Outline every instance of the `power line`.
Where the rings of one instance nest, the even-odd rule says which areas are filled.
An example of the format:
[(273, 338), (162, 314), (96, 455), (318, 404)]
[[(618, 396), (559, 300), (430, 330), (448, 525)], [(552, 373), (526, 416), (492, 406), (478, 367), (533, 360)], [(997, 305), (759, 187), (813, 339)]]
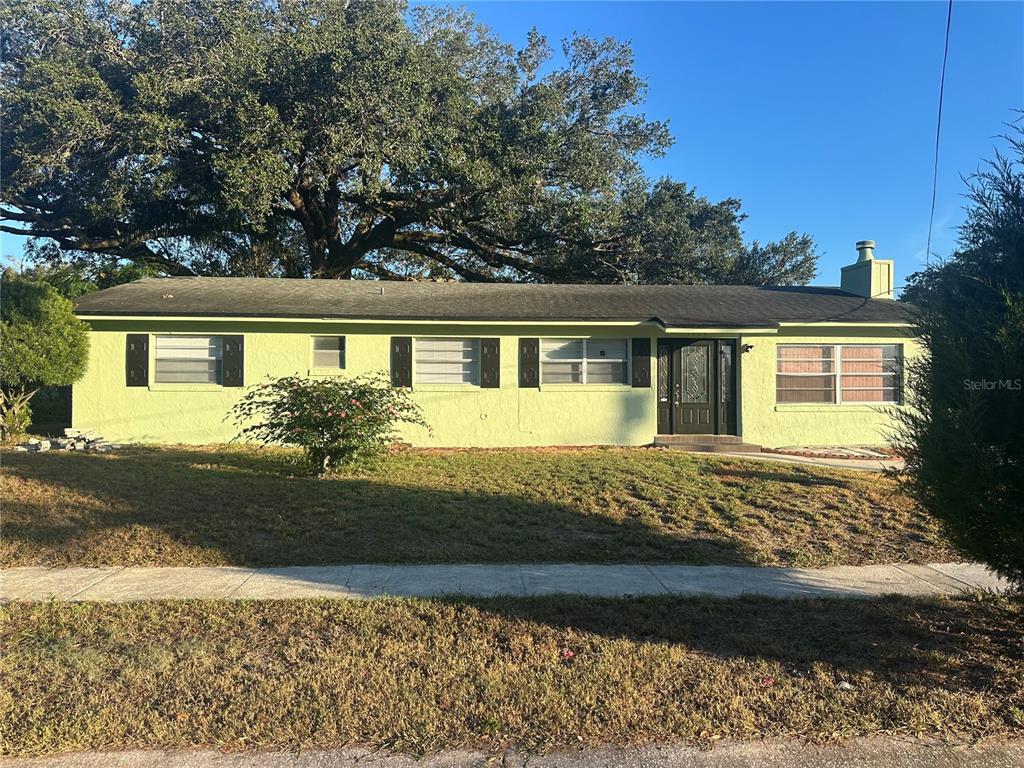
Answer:
[(953, 0), (949, 0), (948, 5), (944, 47), (940, 83), (933, 166), (933, 182), (926, 250), (926, 266), (930, 266), (932, 232), (936, 202), (940, 139), (945, 78), (948, 55), (949, 42), (953, 4)]

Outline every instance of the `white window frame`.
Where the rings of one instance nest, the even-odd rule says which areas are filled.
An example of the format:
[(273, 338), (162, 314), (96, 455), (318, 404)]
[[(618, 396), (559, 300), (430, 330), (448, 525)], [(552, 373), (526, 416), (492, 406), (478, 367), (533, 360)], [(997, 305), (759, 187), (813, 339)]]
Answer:
[[(347, 366), (347, 339), (345, 335), (339, 334), (314, 334), (310, 336), (310, 368), (314, 370), (323, 371), (329, 370), (333, 371), (338, 370), (344, 370)], [(340, 340), (340, 350), (341, 364), (338, 366), (329, 366), (317, 365), (316, 360), (316, 339), (323, 338), (336, 339)]]
[[(167, 334), (152, 334), (152, 382), (156, 385), (173, 385), (195, 386), (195, 385), (217, 387), (223, 387), (223, 334), (203, 334), (187, 333)], [(161, 381), (159, 377), (159, 361), (175, 361), (173, 360), (194, 362), (198, 360), (215, 361), (215, 379), (211, 381)], [(208, 346), (215, 346), (219, 355), (204, 358), (194, 357), (160, 357), (160, 339), (180, 340), (184, 338), (197, 338), (208, 339)]]
[[(819, 406), (828, 407), (838, 405), (851, 405), (873, 407), (899, 405), (903, 405), (903, 366), (904, 352), (902, 343), (875, 343), (829, 344), (804, 343), (788, 344), (776, 344), (775, 397), (776, 405), (784, 406)], [(896, 358), (897, 370), (893, 401), (866, 401), (856, 400), (844, 402), (842, 395), (842, 352), (845, 347), (889, 347), (896, 347)], [(779, 402), (778, 397), (778, 375), (816, 377), (832, 376), (833, 382), (834, 400), (830, 402), (813, 401), (791, 402)], [(832, 355), (833, 369), (831, 373), (781, 373), (779, 369), (781, 349), (785, 347), (830, 347), (833, 351)], [(878, 388), (867, 388), (849, 387), (849, 391), (873, 391)]]
[[(413, 374), (413, 387), (419, 386), (432, 387), (454, 387), (479, 388), (481, 380), (481, 340), (477, 337), (436, 336), (421, 336), (413, 338), (412, 360)], [(440, 381), (425, 381), (420, 378), (418, 354), (420, 345), (424, 342), (436, 342), (439, 341), (447, 341), (463, 343), (468, 341), (473, 343), (474, 355), (469, 358), (463, 358), (461, 362), (473, 364), (473, 380), (460, 382)]]
[[(618, 382), (602, 382), (591, 386), (602, 386), (623, 387), (628, 386), (630, 381), (631, 349), (631, 339), (618, 337), (603, 339), (596, 338), (590, 339), (583, 337), (549, 337), (540, 339), (539, 348), (539, 369), (540, 383), (544, 386), (544, 363), (581, 363), (581, 382), (550, 382), (547, 386), (586, 386), (591, 384), (588, 380), (588, 342), (593, 341), (594, 343), (625, 342), (625, 357), (623, 361), (623, 380)], [(545, 341), (572, 342), (582, 342), (582, 358), (563, 358), (545, 361), (543, 347)], [(600, 357), (593, 360), (599, 361)]]

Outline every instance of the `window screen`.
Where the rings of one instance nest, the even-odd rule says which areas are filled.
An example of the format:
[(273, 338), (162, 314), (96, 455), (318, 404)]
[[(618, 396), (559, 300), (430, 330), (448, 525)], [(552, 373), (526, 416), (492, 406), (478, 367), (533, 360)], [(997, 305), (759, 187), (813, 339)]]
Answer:
[(541, 374), (543, 383), (583, 383), (584, 340), (556, 339), (541, 339)]
[(841, 397), (844, 402), (894, 403), (899, 401), (899, 379), (901, 363), (898, 345), (880, 345), (876, 346), (854, 345), (841, 347)]
[(778, 403), (899, 403), (900, 399), (902, 357), (900, 345), (778, 345), (777, 350), (777, 370), (776, 383)]
[(625, 384), (627, 379), (628, 340), (622, 339), (602, 340), (588, 339), (541, 339), (541, 377), (543, 383), (618, 384)]
[(831, 345), (798, 346), (790, 345), (780, 345), (777, 349), (777, 403), (835, 403), (835, 348)]
[(155, 371), (154, 382), (159, 383), (222, 383), (222, 357), (223, 349), (222, 338), (218, 336), (157, 336), (155, 340)]
[(480, 352), (479, 339), (453, 338), (416, 338), (414, 346), (415, 363), (415, 381), (419, 383), (432, 383), (479, 384)]
[(345, 336), (313, 336), (313, 353), (312, 368), (334, 368), (341, 369), (345, 367)]

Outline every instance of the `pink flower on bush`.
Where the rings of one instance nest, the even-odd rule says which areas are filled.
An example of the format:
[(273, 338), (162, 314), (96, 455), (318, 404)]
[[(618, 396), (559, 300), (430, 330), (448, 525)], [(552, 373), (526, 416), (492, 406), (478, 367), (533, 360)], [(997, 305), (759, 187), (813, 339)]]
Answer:
[[(419, 410), (398, 390), (392, 389), (387, 374), (375, 374), (348, 380), (313, 381), (290, 377), (270, 382), (246, 397), (233, 411), (242, 436), (268, 444), (282, 442), (302, 446), (307, 464), (318, 474), (346, 463), (356, 464), (371, 460), (375, 454), (395, 449), (397, 437), (397, 421), (427, 426)], [(246, 423), (254, 414), (261, 414), (265, 420), (253, 426)], [(359, 393), (366, 393), (367, 401), (363, 403)]]

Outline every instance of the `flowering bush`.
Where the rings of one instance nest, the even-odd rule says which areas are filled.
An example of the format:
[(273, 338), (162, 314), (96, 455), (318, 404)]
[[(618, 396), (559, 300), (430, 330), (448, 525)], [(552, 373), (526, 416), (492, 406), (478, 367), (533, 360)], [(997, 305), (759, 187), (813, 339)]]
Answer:
[(275, 379), (251, 387), (233, 409), (233, 416), (240, 429), (236, 439), (246, 439), (268, 444), (294, 445), (302, 449), (306, 462), (319, 474), (341, 465), (357, 464), (377, 457), (397, 443), (397, 427), (399, 423), (426, 425), (419, 407), (412, 401), (407, 390), (392, 387), (383, 373), (346, 378), (307, 379), (294, 376)]

